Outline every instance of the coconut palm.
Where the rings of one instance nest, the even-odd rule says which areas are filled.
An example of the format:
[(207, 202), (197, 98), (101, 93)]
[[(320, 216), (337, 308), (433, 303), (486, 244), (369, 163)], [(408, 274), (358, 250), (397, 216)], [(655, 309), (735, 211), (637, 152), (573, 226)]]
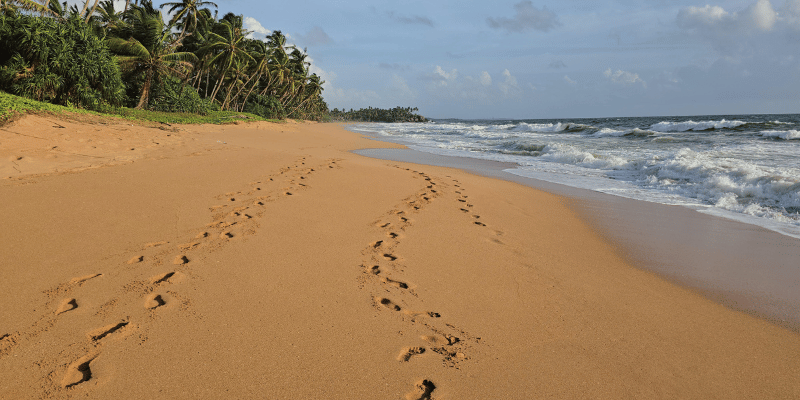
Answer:
[(210, 97), (215, 100), (218, 93), (226, 79), (228, 73), (240, 62), (254, 62), (253, 57), (246, 51), (245, 44), (245, 33), (241, 27), (241, 19), (239, 18), (238, 22), (234, 19), (232, 24), (231, 20), (224, 17), (222, 21), (215, 26), (214, 32), (208, 32), (207, 36), (208, 41), (200, 50), (200, 55), (211, 55), (207, 62), (208, 66), (215, 69), (217, 73), (216, 75), (217, 83)]
[(135, 76), (143, 76), (143, 81), (139, 100), (135, 108), (140, 109), (146, 107), (148, 103), (153, 84), (160, 84), (163, 77), (172, 76), (186, 78), (193, 68), (193, 62), (197, 62), (197, 57), (191, 52), (174, 52), (179, 43), (170, 40), (171, 32), (165, 28), (161, 12), (153, 9), (151, 4), (144, 4), (140, 6), (133, 5), (125, 15), (127, 24), (118, 33), (130, 33), (129, 38), (117, 37), (111, 37), (106, 40), (112, 52), (119, 54), (118, 61), (123, 72)]
[(216, 3), (210, 1), (194, 0), (182, 0), (178, 2), (173, 2), (163, 3), (159, 8), (169, 7), (168, 12), (169, 14), (175, 13), (170, 22), (170, 25), (174, 25), (180, 22), (182, 26), (181, 37), (185, 36), (188, 29), (192, 31), (196, 29), (199, 19), (204, 17), (202, 16), (201, 9), (209, 6), (218, 7)]

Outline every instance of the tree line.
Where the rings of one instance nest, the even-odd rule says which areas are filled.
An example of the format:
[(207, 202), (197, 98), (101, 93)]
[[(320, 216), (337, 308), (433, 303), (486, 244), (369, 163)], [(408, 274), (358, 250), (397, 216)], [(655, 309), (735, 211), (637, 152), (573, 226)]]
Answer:
[(427, 122), (426, 118), (417, 114), (418, 108), (404, 107), (397, 107), (390, 109), (384, 109), (368, 107), (357, 110), (350, 109), (349, 111), (334, 109), (330, 111), (330, 118), (337, 121), (379, 122), (386, 122), (390, 123), (397, 122)]
[[(54, 0), (0, 0), (0, 90), (41, 101), (96, 110), (123, 106), (162, 111), (204, 113), (216, 110), (250, 112), (268, 118), (291, 118), (319, 120), (328, 116), (328, 108), (322, 96), (323, 82), (318, 75), (310, 72), (307, 52), (287, 43), (281, 31), (273, 31), (264, 41), (248, 38), (249, 32), (243, 26), (243, 16), (229, 13), (219, 18), (216, 3), (200, 0), (180, 0), (155, 7), (151, 0), (127, 0), (122, 10), (116, 10), (113, 0), (86, 0), (81, 7)], [(166, 24), (162, 15), (162, 8), (172, 17)]]

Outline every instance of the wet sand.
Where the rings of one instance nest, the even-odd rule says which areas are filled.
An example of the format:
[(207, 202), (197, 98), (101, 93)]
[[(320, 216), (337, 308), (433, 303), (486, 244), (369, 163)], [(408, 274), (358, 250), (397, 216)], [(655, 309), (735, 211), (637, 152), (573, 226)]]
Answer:
[(113, 121), (54, 121), (49, 117), (30, 116), (0, 131), (4, 179), (0, 184), (3, 274), (0, 296), (0, 398), (386, 398), (390, 399), (535, 398), (795, 398), (800, 396), (800, 337), (797, 333), (724, 306), (635, 266), (570, 205), (569, 200), (515, 183), (475, 175), (456, 169), (373, 159), (351, 153), (358, 148), (397, 146), (368, 140), (335, 125), (295, 123), (149, 128)]

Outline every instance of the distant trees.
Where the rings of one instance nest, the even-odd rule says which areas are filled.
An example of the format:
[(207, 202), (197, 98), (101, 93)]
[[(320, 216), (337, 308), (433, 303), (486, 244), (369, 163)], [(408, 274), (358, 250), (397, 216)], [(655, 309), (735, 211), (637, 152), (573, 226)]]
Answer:
[(415, 113), (419, 109), (408, 107), (397, 107), (390, 109), (383, 109), (368, 107), (367, 109), (351, 110), (348, 111), (335, 109), (329, 112), (330, 119), (338, 121), (380, 122), (427, 122), (426, 118)]
[(83, 5), (70, 7), (55, 0), (0, 0), (0, 90), (37, 99), (87, 108), (124, 105), (139, 108), (179, 107), (174, 111), (212, 109), (255, 112), (269, 118), (321, 119), (328, 116), (328, 109), (322, 95), (324, 81), (309, 71), (308, 55), (305, 50), (286, 44), (286, 36), (276, 30), (264, 41), (248, 38), (249, 32), (242, 27), (243, 16), (228, 13), (218, 20), (214, 2), (199, 0), (177, 0), (162, 5), (174, 16), (165, 24), (160, 10), (154, 7), (151, 0), (126, 1), (124, 10), (115, 10), (113, 0), (84, 0)]

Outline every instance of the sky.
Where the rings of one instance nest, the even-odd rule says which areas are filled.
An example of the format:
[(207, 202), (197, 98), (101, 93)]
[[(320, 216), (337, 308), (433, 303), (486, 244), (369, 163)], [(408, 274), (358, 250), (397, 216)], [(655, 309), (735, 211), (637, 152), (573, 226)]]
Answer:
[(330, 108), (395, 107), (419, 107), (419, 113), (431, 118), (561, 118), (774, 113), (799, 113), (800, 105), (800, 0), (698, 1), (634, 0), (484, 1), (462, 0), (387, 1), (303, 0), (284, 2), (253, 0), (216, 0), (220, 14), (231, 12), (243, 15), (251, 37), (262, 38), (273, 30), (280, 30), (297, 46), (308, 49), (313, 71), (325, 80), (323, 96)]

